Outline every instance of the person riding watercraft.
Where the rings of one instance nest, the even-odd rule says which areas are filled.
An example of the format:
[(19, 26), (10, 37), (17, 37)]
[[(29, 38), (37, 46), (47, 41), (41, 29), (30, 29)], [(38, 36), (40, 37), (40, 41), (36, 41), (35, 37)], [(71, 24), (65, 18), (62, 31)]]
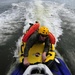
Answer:
[[(46, 26), (42, 26), (39, 28), (40, 29), (36, 31), (31, 35), (26, 43), (26, 46), (24, 50), (24, 59), (23, 64), (25, 65), (29, 65), (30, 64), (27, 59), (28, 55), (28, 53), (30, 49), (34, 44), (39, 43), (45, 43), (44, 49), (42, 55), (42, 62), (45, 62), (47, 53), (49, 52), (49, 48), (51, 45), (50, 39), (48, 35), (49, 35), (50, 32), (49, 31), (47, 27)], [(51, 48), (52, 48), (52, 47), (51, 46)]]

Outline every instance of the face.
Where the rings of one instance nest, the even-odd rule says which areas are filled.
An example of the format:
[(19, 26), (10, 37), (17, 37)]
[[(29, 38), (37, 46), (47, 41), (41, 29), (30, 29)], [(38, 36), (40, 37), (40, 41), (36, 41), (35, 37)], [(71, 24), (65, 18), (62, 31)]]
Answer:
[(48, 37), (44, 35), (40, 35), (40, 39), (43, 41)]

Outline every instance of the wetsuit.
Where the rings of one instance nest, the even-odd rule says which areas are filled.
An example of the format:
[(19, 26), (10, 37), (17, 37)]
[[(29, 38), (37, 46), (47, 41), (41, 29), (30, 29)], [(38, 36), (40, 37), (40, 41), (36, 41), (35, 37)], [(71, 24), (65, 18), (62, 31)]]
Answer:
[(43, 42), (40, 38), (40, 33), (39, 35), (37, 31), (33, 33), (30, 37), (26, 43), (26, 46), (24, 50), (24, 57), (28, 57), (28, 54), (29, 50), (34, 44), (39, 43), (43, 43), (44, 41), (45, 44), (43, 52), (47, 52), (47, 54), (49, 50), (50, 42), (48, 35), (47, 37)]

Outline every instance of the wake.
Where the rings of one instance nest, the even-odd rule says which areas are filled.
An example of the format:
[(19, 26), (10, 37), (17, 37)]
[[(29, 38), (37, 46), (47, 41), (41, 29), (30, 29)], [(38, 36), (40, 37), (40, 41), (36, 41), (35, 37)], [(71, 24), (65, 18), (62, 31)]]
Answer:
[[(38, 21), (39, 22), (41, 26), (46, 26), (50, 29), (48, 30), (53, 33), (56, 39), (56, 42), (55, 47), (57, 45), (57, 41), (58, 43), (60, 39), (58, 39), (63, 33), (63, 29), (61, 28), (62, 26), (61, 25), (62, 21), (59, 14), (62, 12), (60, 11), (67, 12), (69, 11), (66, 9), (65, 10), (64, 4), (59, 4), (54, 2), (48, 1), (46, 2), (41, 0), (35, 1), (37, 0), (34, 0), (30, 2), (26, 1), (28, 2), (21, 2), (17, 4), (16, 3), (12, 4), (14, 9), (17, 8), (18, 10), (22, 10), (18, 12), (24, 15), (20, 16), (26, 19), (24, 23), (25, 23), (25, 25), (23, 29), (23, 32), (24, 34), (29, 27), (29, 24), (30, 22), (35, 23), (35, 21)], [(18, 42), (16, 44), (17, 48), (14, 53), (14, 57), (18, 57), (18, 53), (20, 49), (21, 41), (22, 43), (22, 37), (24, 36), (21, 36), (18, 40)], [(61, 55), (58, 53), (57, 51), (58, 55)]]

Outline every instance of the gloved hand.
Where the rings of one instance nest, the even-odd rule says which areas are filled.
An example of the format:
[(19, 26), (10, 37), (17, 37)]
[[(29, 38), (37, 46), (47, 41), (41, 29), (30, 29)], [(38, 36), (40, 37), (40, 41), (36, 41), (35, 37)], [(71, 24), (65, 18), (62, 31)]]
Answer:
[(46, 52), (43, 52), (42, 57), (42, 62), (45, 62), (46, 58)]
[(28, 66), (30, 63), (28, 61), (27, 57), (24, 57), (24, 59), (23, 64)]

